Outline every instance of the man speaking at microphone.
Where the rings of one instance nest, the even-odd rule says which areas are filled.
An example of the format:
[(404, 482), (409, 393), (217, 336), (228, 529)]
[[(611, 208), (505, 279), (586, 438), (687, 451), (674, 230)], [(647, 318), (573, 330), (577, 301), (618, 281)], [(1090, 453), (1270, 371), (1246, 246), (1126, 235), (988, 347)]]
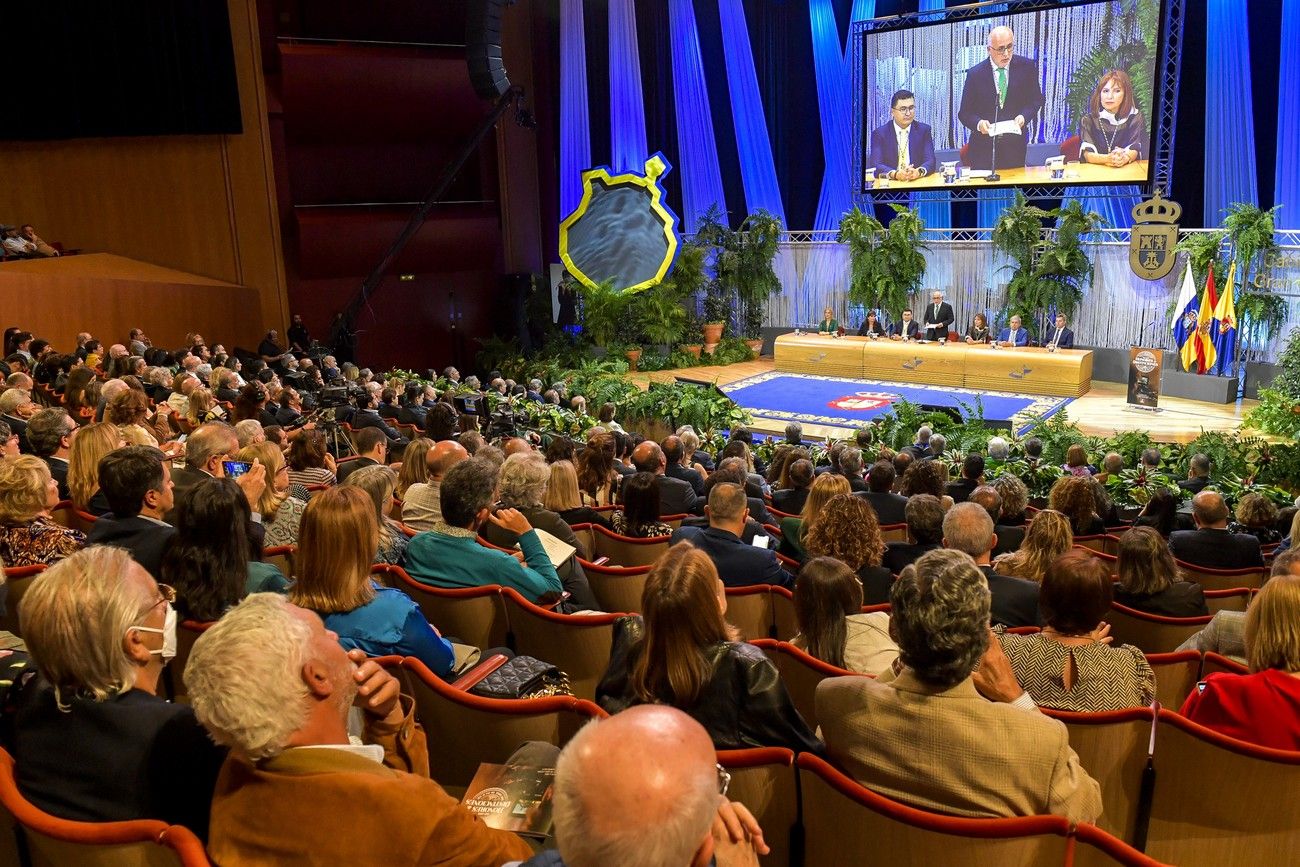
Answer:
[(924, 321), (924, 337), (928, 340), (937, 340), (947, 337), (955, 318), (951, 304), (943, 300), (943, 293), (936, 289), (932, 294), (932, 302), (925, 308)]
[(967, 70), (958, 115), (959, 121), (971, 132), (965, 162), (975, 169), (985, 170), (993, 168), (994, 138), (996, 133), (996, 168), (1024, 168), (1026, 159), (1028, 125), (1038, 116), (1044, 101), (1036, 64), (1032, 59), (1014, 55), (1015, 36), (1010, 27), (998, 26), (990, 32), (987, 48), (989, 59)]

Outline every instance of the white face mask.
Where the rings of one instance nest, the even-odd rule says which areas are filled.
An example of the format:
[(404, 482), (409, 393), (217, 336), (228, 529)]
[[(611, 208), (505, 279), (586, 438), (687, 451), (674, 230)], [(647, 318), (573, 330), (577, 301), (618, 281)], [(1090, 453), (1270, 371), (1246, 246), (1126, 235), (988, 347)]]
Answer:
[(158, 633), (163, 635), (163, 647), (158, 650), (150, 650), (149, 654), (160, 654), (164, 664), (175, 658), (177, 645), (177, 630), (178, 618), (175, 610), (170, 603), (166, 603), (167, 607), (163, 629), (141, 626), (134, 626), (130, 628), (143, 632)]

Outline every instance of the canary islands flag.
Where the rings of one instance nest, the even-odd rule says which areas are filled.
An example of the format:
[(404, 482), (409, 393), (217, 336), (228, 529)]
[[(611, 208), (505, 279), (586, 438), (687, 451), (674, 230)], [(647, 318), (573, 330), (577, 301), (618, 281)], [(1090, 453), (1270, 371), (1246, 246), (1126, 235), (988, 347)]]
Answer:
[(1185, 370), (1189, 370), (1195, 358), (1192, 338), (1196, 332), (1196, 324), (1199, 311), (1197, 294), (1190, 260), (1186, 266), (1179, 295), (1175, 303), (1170, 326)]
[(1218, 323), (1213, 335), (1217, 359), (1214, 372), (1220, 375), (1230, 375), (1239, 332), (1235, 309), (1235, 260), (1230, 267), (1225, 286), (1220, 294), (1212, 316)]

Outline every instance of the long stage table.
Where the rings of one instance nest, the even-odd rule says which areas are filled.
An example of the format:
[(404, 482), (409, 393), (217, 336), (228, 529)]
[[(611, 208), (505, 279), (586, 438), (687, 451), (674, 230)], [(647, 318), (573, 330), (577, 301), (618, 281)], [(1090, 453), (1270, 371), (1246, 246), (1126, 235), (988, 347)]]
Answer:
[[(1120, 168), (1083, 162), (1068, 163), (1064, 170), (1065, 178), (1058, 180), (1052, 180), (1050, 170), (1045, 166), (1034, 166), (1000, 169), (1001, 184), (1060, 185), (1083, 182), (1094, 183), (1141, 183), (1146, 181), (1148, 176), (1148, 163), (1144, 160), (1138, 160)], [(961, 178), (952, 183), (945, 183), (941, 173), (936, 171), (912, 181), (891, 181), (887, 179), (877, 179), (874, 189), (894, 189), (913, 190), (940, 189), (956, 187), (988, 187), (988, 183), (981, 178)]]
[(1081, 397), (1091, 389), (1092, 357), (1091, 350), (1058, 350), (1052, 353), (1042, 348), (1003, 348), (954, 342), (946, 344), (907, 342), (852, 336), (837, 338), (810, 333), (796, 334), (792, 332), (777, 337), (774, 350), (775, 368), (780, 371), (976, 389), (990, 391)]

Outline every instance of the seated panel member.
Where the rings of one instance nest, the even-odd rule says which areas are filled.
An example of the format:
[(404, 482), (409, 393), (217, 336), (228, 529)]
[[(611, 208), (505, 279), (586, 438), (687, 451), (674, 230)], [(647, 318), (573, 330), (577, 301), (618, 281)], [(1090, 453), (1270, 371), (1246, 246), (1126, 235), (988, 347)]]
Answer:
[(965, 339), (966, 343), (987, 343), (991, 340), (991, 335), (986, 315), (982, 313), (976, 313), (966, 334)]
[(1055, 346), (1062, 349), (1074, 349), (1074, 336), (1072, 330), (1066, 327), (1067, 319), (1065, 315), (1058, 313), (1055, 318), (1054, 328), (1048, 334), (1048, 338), (1044, 344), (1046, 346)]
[(951, 304), (943, 300), (943, 293), (936, 289), (932, 294), (932, 303), (926, 307), (924, 315), (924, 338), (931, 340), (936, 340), (947, 337), (955, 318)]
[(886, 336), (886, 330), (878, 318), (876, 311), (868, 311), (867, 316), (857, 332), (858, 336), (868, 336), (873, 334), (877, 336)]
[(1091, 114), (1082, 118), (1080, 125), (1080, 160), (1093, 164), (1121, 167), (1137, 160), (1148, 158), (1149, 138), (1145, 119), (1135, 105), (1130, 78), (1124, 70), (1114, 69), (1103, 74), (1091, 98)]
[(916, 107), (914, 95), (908, 90), (899, 90), (893, 94), (891, 101), (891, 121), (873, 130), (871, 140), (871, 153), (877, 177), (900, 181), (911, 181), (934, 172), (936, 165), (931, 126), (915, 120)]
[(902, 313), (902, 319), (891, 327), (891, 338), (896, 340), (905, 339), (918, 339), (920, 336), (920, 329), (919, 325), (912, 317), (912, 311), (906, 308)]
[(828, 307), (824, 309), (823, 320), (819, 323), (818, 330), (818, 334), (837, 334), (841, 326), (834, 316), (834, 312), (832, 308)]
[(1028, 330), (1022, 327), (1022, 318), (1018, 315), (1013, 315), (1010, 319), (1009, 327), (1002, 329), (998, 337), (998, 344), (1002, 346), (1027, 346), (1029, 342)]

